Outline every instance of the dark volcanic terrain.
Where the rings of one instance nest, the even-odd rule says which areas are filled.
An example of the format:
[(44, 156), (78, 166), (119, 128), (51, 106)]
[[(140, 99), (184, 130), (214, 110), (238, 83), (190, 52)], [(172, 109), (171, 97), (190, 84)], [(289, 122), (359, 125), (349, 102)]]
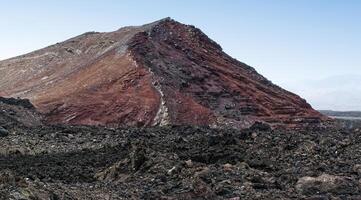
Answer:
[(134, 27), (126, 27), (110, 33), (91, 32), (25, 55), (0, 62), (0, 113), (0, 200), (57, 200), (178, 199), (305, 199), (312, 200), (361, 199), (361, 124), (332, 120), (316, 111), (302, 98), (275, 85), (259, 74), (251, 67), (232, 58), (223, 52), (220, 46), (195, 27), (167, 18), (150, 24)]
[(305, 125), (319, 123), (327, 118), (314, 110), (304, 99), (275, 85), (259, 74), (251, 67), (232, 58), (221, 50), (222, 48), (194, 26), (185, 25), (171, 19), (167, 18), (147, 25), (122, 28), (116, 31), (107, 33), (90, 32), (68, 40), (28, 54), (0, 62), (0, 96), (25, 98), (30, 100), (40, 112), (44, 114), (46, 122), (54, 124), (125, 126), (135, 126), (140, 127), (158, 125), (210, 125), (214, 127), (226, 127), (241, 128), (248, 127), (256, 121), (265, 121), (274, 126), (301, 127)]
[(0, 199), (32, 200), (37, 199), (63, 200), (138, 199), (227, 199), (231, 200), (246, 199), (361, 199), (360, 183), (361, 175), (361, 129), (323, 128), (314, 128), (295, 131), (277, 129), (271, 130), (268, 125), (257, 123), (250, 128), (241, 130), (231, 129), (214, 129), (205, 127), (183, 126), (168, 126), (148, 128), (108, 128), (85, 126), (45, 125), (41, 123), (41, 117), (27, 101), (12, 99), (0, 99)]

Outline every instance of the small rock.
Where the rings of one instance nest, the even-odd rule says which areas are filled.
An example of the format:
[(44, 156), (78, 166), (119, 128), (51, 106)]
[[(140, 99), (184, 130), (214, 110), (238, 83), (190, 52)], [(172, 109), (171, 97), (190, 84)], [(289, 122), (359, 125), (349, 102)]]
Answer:
[(118, 162), (106, 169), (97, 173), (96, 173), (94, 177), (98, 180), (102, 181), (107, 180), (109, 181), (125, 179), (127, 178), (127, 175), (125, 175), (126, 170), (126, 167), (129, 163), (130, 162), (128, 158), (127, 158)]
[(203, 167), (201, 171), (195, 173), (195, 177), (199, 177), (206, 176), (210, 173), (210, 169), (207, 167)]
[(264, 131), (268, 131), (272, 130), (271, 126), (269, 124), (262, 122), (258, 122), (258, 121), (254, 123), (250, 128), (252, 130)]
[(186, 166), (189, 168), (193, 167), (193, 163), (192, 160), (188, 160), (186, 161), (185, 162)]
[(232, 166), (234, 165), (228, 163), (223, 165), (223, 169), (226, 171), (232, 171), (234, 167)]
[(231, 180), (224, 180), (219, 183), (221, 184), (229, 184), (230, 185), (232, 183)]
[(353, 171), (359, 175), (360, 177), (361, 175), (361, 164), (356, 164), (355, 166), (354, 164)]
[(178, 164), (179, 165), (177, 165), (173, 167), (169, 170), (168, 170), (167, 174), (170, 175), (176, 174), (180, 172), (182, 168), (182, 166)]
[(226, 183), (227, 184), (223, 183), (219, 183), (218, 185), (214, 187), (214, 190), (217, 195), (222, 196), (228, 196), (232, 194), (232, 189), (230, 185)]
[(1, 172), (0, 173), (0, 185), (4, 184), (8, 184), (15, 185), (16, 182), (14, 174), (10, 171), (6, 170)]
[(240, 187), (242, 195), (243, 194), (251, 194), (255, 192), (254, 187), (253, 189), (253, 184), (250, 182), (244, 182), (242, 186)]
[(296, 184), (295, 188), (296, 188), (298, 192), (307, 195), (315, 194), (320, 193), (330, 193), (343, 194), (353, 192), (358, 189), (357, 183), (354, 183), (351, 178), (324, 174), (320, 175), (322, 176), (314, 177), (308, 177), (310, 176), (300, 178)]
[(0, 126), (0, 137), (5, 137), (9, 135), (9, 131), (4, 128)]
[(205, 199), (215, 199), (216, 196), (212, 190), (210, 186), (209, 186), (204, 182), (200, 179), (196, 178), (192, 185), (193, 191), (196, 197), (201, 197)]
[(250, 168), (248, 164), (245, 162), (240, 162), (236, 164), (236, 166), (237, 168), (243, 170), (241, 171), (248, 170)]
[(176, 166), (173, 167), (169, 170), (168, 170), (167, 174), (170, 175), (172, 175), (176, 170)]
[(143, 147), (142, 145), (132, 145), (132, 151), (131, 151), (129, 156), (131, 160), (131, 167), (133, 171), (137, 171), (143, 164), (147, 159), (146, 156), (146, 151)]

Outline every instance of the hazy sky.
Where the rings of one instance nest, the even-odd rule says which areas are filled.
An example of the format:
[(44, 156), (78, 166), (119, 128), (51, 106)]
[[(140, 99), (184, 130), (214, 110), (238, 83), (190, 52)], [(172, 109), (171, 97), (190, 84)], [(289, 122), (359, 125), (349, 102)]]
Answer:
[[(299, 1), (277, 0), (227, 0), (140, 0), (136, 1), (116, 0), (10, 0), (0, 2), (0, 60), (35, 50), (80, 34), (89, 31), (112, 31), (127, 25), (139, 25), (157, 20), (169, 16), (183, 23), (195, 25), (220, 44), (228, 54), (254, 67), (262, 74), (275, 83), (304, 97), (317, 109), (354, 110), (361, 110), (361, 0), (305, 0)], [(337, 83), (335, 87), (329, 87), (329, 83)]]

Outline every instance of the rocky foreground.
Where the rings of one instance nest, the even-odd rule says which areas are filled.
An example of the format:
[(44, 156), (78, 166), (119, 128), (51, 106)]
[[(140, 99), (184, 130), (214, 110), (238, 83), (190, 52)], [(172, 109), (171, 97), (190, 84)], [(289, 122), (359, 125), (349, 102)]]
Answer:
[(350, 129), (322, 128), (296, 131), (274, 130), (263, 124), (256, 124), (250, 128), (241, 130), (229, 129), (213, 129), (205, 127), (175, 126), (158, 127), (141, 129), (137, 128), (114, 129), (88, 126), (47, 126), (42, 124), (34, 109), (25, 102), (13, 100), (9, 102), (0, 102), (0, 199), (49, 199), (53, 200), (68, 199), (182, 199), (361, 199), (360, 181), (361, 177), (361, 129), (356, 128)]

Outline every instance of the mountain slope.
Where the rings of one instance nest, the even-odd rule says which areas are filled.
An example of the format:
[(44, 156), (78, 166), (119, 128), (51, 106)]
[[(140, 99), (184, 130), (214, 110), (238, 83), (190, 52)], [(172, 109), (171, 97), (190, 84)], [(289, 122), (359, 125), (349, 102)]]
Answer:
[(311, 107), (304, 99), (273, 84), (250, 67), (232, 58), (223, 52), (220, 46), (195, 27), (183, 24), (167, 18), (147, 25), (135, 27), (126, 27), (110, 33), (88, 33), (29, 54), (0, 62), (0, 73), (4, 74), (0, 79), (0, 95), (14, 97), (27, 98), (46, 116), (46, 120), (50, 123), (126, 126), (143, 126), (175, 124), (212, 125), (221, 126), (244, 127), (260, 120), (276, 125), (297, 126), (307, 123), (315, 123), (326, 118)]

